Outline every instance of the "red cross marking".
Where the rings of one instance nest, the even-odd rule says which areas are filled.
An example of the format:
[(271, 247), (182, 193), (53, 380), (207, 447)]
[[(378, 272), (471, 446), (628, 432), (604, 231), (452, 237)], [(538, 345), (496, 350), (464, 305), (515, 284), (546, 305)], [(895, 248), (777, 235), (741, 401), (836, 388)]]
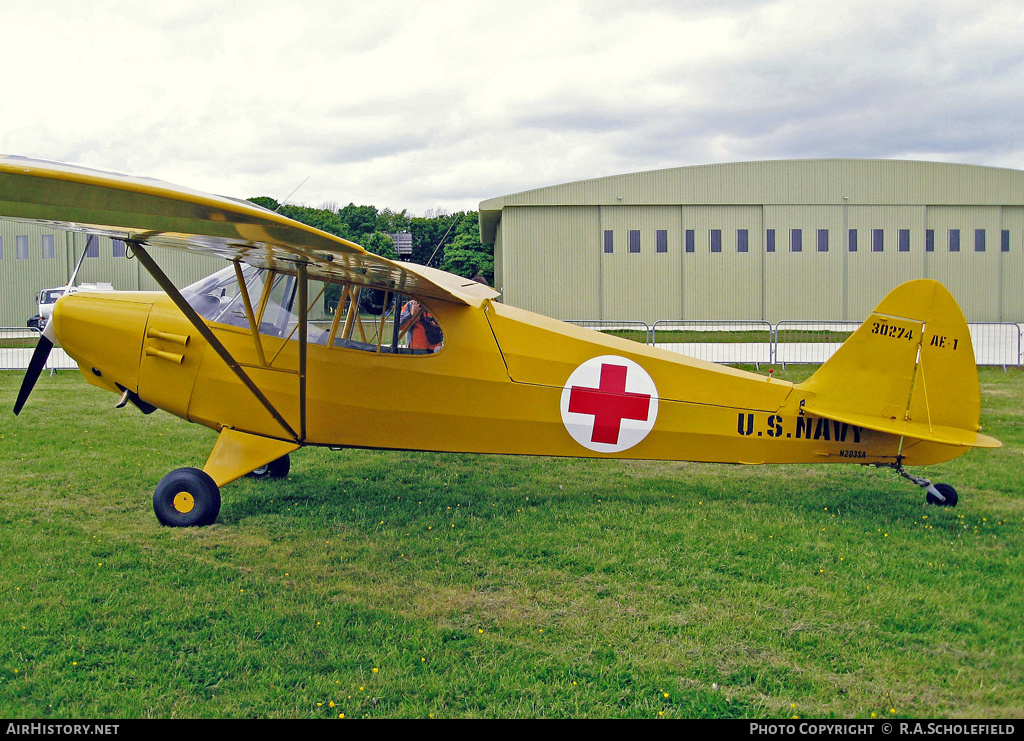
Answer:
[(599, 389), (576, 386), (572, 386), (568, 408), (568, 412), (594, 415), (594, 426), (591, 440), (595, 443), (617, 444), (622, 419), (644, 420), (648, 418), (651, 396), (647, 394), (625, 392), (627, 366), (602, 364)]

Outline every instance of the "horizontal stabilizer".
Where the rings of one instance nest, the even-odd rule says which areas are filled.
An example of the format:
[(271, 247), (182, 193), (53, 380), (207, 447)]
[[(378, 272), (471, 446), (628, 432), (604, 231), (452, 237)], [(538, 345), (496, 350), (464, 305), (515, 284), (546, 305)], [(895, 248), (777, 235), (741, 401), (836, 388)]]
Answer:
[(846, 412), (838, 412), (818, 407), (812, 404), (806, 404), (804, 408), (810, 414), (847, 423), (868, 429), (900, 436), (948, 445), (962, 447), (1001, 448), (1001, 441), (977, 432), (953, 427), (934, 425), (918, 422), (889, 420), (871, 416)]

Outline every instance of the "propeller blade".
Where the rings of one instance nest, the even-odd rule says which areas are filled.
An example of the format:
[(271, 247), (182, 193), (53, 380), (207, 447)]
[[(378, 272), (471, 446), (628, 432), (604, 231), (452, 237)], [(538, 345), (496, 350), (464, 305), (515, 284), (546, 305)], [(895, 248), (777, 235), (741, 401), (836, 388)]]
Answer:
[(27, 370), (13, 410), (15, 415), (19, 414), (45, 365), (56, 338), (53, 329), (53, 323), (52, 319), (47, 324), (34, 351)]
[[(18, 415), (26, 402), (44, 367), (56, 340), (52, 315), (51, 319), (47, 322), (31, 359), (13, 410), (15, 415)], [(73, 286), (78, 273), (88, 253), (89, 240), (96, 239), (96, 235), (89, 235), (86, 246), (81, 254), (64, 290), (62, 296), (67, 294)]]

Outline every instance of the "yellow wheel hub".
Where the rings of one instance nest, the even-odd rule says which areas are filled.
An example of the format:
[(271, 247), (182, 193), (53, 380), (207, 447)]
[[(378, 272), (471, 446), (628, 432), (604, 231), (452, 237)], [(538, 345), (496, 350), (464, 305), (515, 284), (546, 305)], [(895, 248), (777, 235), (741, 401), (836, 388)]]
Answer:
[(182, 514), (186, 514), (192, 511), (195, 505), (195, 501), (192, 495), (187, 492), (180, 492), (174, 496), (173, 505), (175, 510)]

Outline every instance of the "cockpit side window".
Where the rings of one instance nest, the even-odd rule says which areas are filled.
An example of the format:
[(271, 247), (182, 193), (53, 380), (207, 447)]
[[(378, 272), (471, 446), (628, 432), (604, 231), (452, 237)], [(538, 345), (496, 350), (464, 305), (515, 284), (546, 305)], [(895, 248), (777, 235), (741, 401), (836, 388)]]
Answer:
[(309, 342), (324, 345), (375, 352), (420, 355), (427, 355), (439, 351), (444, 345), (444, 335), (439, 324), (427, 307), (405, 295), (389, 291), (350, 284), (329, 283), (318, 300), (314, 289), (315, 281), (310, 281)]
[[(412, 298), (395, 292), (351, 284), (310, 278), (308, 286), (307, 339), (310, 344), (347, 348), (373, 352), (421, 355), (436, 353), (444, 346), (444, 334), (429, 308)], [(245, 293), (240, 289), (234, 266), (228, 267), (183, 289), (182, 294), (197, 313), (211, 322), (249, 328), (246, 296), (259, 328), (259, 334), (295, 340), (299, 321), (297, 302), (297, 278), (293, 275), (247, 266), (240, 266)]]

